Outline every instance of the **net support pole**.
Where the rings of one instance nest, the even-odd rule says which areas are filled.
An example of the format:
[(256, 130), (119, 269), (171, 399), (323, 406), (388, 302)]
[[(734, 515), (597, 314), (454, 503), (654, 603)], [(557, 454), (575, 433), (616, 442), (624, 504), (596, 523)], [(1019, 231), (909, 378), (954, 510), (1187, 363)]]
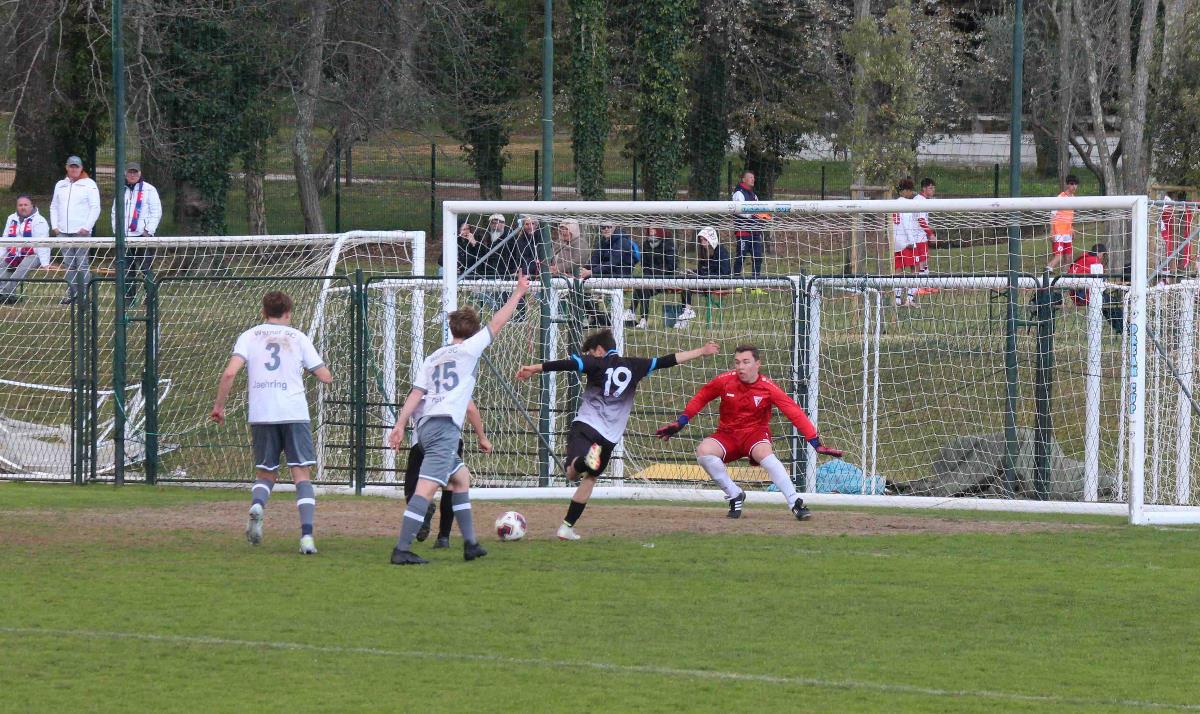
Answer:
[(1189, 395), (1193, 393), (1195, 362), (1195, 341), (1196, 337), (1195, 312), (1196, 294), (1194, 290), (1195, 280), (1188, 280), (1183, 283), (1180, 298), (1182, 302), (1179, 319), (1179, 364), (1183, 367), (1180, 371), (1179, 393), (1177, 399), (1178, 432), (1176, 438), (1176, 485), (1175, 502), (1180, 505), (1188, 505), (1191, 499), (1192, 404)]
[(1127, 322), (1128, 338), (1126, 359), (1127, 369), (1126, 403), (1123, 407), (1127, 414), (1130, 432), (1128, 445), (1129, 451), (1129, 517), (1132, 524), (1143, 524), (1147, 522), (1144, 506), (1145, 446), (1145, 416), (1146, 394), (1145, 389), (1147, 278), (1147, 232), (1148, 206), (1146, 197), (1139, 197), (1134, 205), (1132, 220), (1133, 226), (1132, 237), (1131, 292)]
[(1085, 427), (1084, 450), (1084, 501), (1094, 502), (1098, 500), (1099, 494), (1100, 409), (1102, 396), (1102, 371), (1101, 354), (1103, 322), (1103, 289), (1099, 285), (1088, 289), (1087, 320), (1087, 359), (1085, 373)]
[[(625, 307), (623, 290), (618, 289), (611, 292), (610, 303), (610, 309), (612, 329), (618, 352), (625, 353), (625, 322), (624, 317)], [(612, 477), (614, 481), (613, 486), (624, 486), (624, 468), (625, 446), (623, 437), (615, 446), (612, 455)]]
[[(808, 415), (814, 424), (818, 424), (819, 387), (820, 381), (819, 369), (820, 359), (820, 320), (821, 296), (816, 281), (813, 281), (809, 298), (808, 329), (808, 345), (807, 349), (808, 365), (807, 398), (805, 406)], [(817, 459), (809, 453), (806, 459), (804, 493), (816, 493), (816, 477)]]
[[(1017, 476), (1016, 472), (1018, 383), (1017, 342), (1018, 277), (1021, 269), (1020, 227), (1013, 225), (1009, 227), (1008, 244), (1007, 296), (1005, 350), (1005, 375), (1006, 391), (1004, 420), (1005, 448), (1003, 462), (1003, 476), (1006, 492), (1011, 497), (1017, 492)], [(1024, 0), (1016, 0), (1014, 10), (1012, 45), (1012, 62), (1010, 136), (1010, 196), (1015, 198), (1021, 195), (1021, 164), (1024, 30)]]
[[(549, 225), (542, 224), (538, 233), (539, 239), (538, 244), (540, 269), (539, 273), (542, 298), (539, 302), (539, 337), (540, 361), (547, 361), (553, 358), (550, 352), (551, 313), (549, 303), (552, 285), (549, 267), (551, 253)], [(543, 437), (538, 440), (538, 462), (539, 484), (544, 487), (550, 485), (550, 480), (553, 469), (553, 457), (548, 440), (551, 428), (551, 395), (550, 384), (555, 375), (543, 373), (539, 382), (539, 411), (538, 428)]]
[[(807, 404), (807, 349), (808, 315), (805, 302), (804, 276), (791, 276), (792, 304), (792, 322), (793, 326), (791, 352), (791, 397), (799, 404)], [(801, 491), (804, 487), (803, 477), (807, 455), (807, 449), (802, 447), (802, 442), (798, 429), (792, 424), (790, 444), (791, 456), (791, 476), (793, 483)]]
[(113, 113), (115, 173), (114, 212), (115, 264), (116, 273), (113, 366), (112, 375), (115, 418), (113, 435), (114, 457), (114, 479), (116, 486), (124, 483), (126, 421), (125, 416), (125, 389), (127, 334), (125, 299), (126, 266), (127, 260), (125, 241), (124, 186), (125, 145), (124, 98), (125, 89), (122, 20), (123, 9), (122, 0), (112, 0), (112, 53), (114, 97)]
[(158, 376), (157, 372), (158, 356), (158, 319), (157, 288), (153, 276), (147, 273), (144, 277), (145, 322), (144, 376), (142, 393), (145, 411), (144, 432), (144, 471), (147, 484), (156, 484), (158, 475)]
[[(382, 407), (380, 415), (382, 424), (394, 424), (399, 412), (396, 407), (400, 403), (397, 394), (397, 340), (397, 288), (383, 286), (381, 339), (382, 337), (383, 383)], [(395, 452), (387, 446), (385, 432), (382, 456), (383, 481), (387, 483), (395, 483)], [(416, 298), (422, 291), (418, 289), (413, 291), (413, 320), (412, 348), (415, 353), (418, 339), (418, 311), (416, 307)], [(419, 364), (418, 360), (409, 364)]]
[(1036, 497), (1040, 500), (1048, 500), (1049, 494), (1051, 445), (1053, 438), (1053, 427), (1051, 410), (1053, 386), (1054, 348), (1055, 321), (1051, 285), (1051, 276), (1046, 274), (1042, 287), (1037, 294), (1037, 343), (1035, 367), (1035, 426), (1034, 451), (1035, 463), (1034, 486)]

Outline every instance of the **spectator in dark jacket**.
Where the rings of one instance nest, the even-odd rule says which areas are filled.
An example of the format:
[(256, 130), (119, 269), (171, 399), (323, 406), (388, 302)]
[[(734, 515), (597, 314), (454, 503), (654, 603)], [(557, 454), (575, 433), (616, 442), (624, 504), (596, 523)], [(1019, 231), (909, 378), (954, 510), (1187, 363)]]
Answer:
[[(642, 276), (648, 278), (662, 278), (675, 276), (677, 267), (677, 258), (673, 239), (665, 238), (665, 229), (653, 227), (647, 230), (647, 237), (642, 249)], [(652, 288), (638, 288), (633, 293), (633, 310), (639, 319), (636, 327), (646, 329), (652, 297), (660, 293), (662, 289)]]
[(539, 275), (540, 261), (540, 222), (535, 218), (526, 215), (520, 222), (520, 227), (509, 234), (497, 252), (504, 256), (498, 265), (503, 267), (500, 274), (510, 276), (520, 271), (532, 278)]
[(639, 250), (628, 233), (623, 230), (617, 231), (613, 224), (609, 223), (601, 226), (600, 236), (587, 265), (581, 273), (582, 277), (632, 277)]
[[(460, 278), (471, 279), (483, 277), (483, 265), (482, 260), (487, 251), (486, 231), (465, 221), (460, 224), (458, 235), (458, 274)], [(439, 254), (439, 268), (443, 265)]]
[[(732, 277), (733, 273), (732, 259), (727, 249), (721, 245), (717, 231), (712, 228), (705, 228), (697, 233), (697, 266), (694, 272), (689, 271), (689, 277), (725, 278)], [(689, 321), (697, 316), (691, 304), (695, 292), (706, 293), (713, 291), (708, 289), (702, 289), (697, 291), (684, 290), (684, 307), (676, 322), (676, 327), (682, 329), (687, 327)]]

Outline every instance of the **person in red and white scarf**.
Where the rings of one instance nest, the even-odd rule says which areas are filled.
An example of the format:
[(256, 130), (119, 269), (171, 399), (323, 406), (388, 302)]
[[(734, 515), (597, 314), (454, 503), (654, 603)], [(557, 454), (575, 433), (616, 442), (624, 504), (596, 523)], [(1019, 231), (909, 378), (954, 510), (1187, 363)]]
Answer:
[[(129, 162), (125, 172), (124, 209), (125, 237), (154, 236), (163, 215), (161, 203), (157, 189), (142, 177), (140, 162)], [(131, 248), (127, 250), (126, 289), (126, 308), (132, 306), (140, 282), (151, 270), (154, 254), (153, 248)], [(111, 224), (115, 235), (116, 229), (116, 198), (111, 209)]]
[(16, 293), (20, 283), (31, 270), (50, 263), (50, 249), (46, 247), (35, 248), (29, 243), (41, 241), (44, 245), (50, 230), (49, 224), (38, 211), (29, 195), (23, 194), (16, 199), (16, 211), (7, 218), (0, 244), (0, 304), (15, 304), (19, 299)]

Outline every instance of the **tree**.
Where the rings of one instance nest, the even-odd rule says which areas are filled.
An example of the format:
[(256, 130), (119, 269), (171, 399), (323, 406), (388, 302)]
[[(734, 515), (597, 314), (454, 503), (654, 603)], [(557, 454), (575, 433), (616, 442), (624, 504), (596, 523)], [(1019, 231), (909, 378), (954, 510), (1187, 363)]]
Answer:
[(685, 34), (692, 7), (690, 0), (642, 0), (639, 4), (640, 25), (636, 43), (636, 56), (639, 62), (637, 93), (635, 99), (636, 122), (635, 131), (636, 150), (644, 167), (643, 184), (647, 200), (671, 200), (675, 198), (676, 184), (682, 160), (686, 111)]
[(694, 63), (690, 88), (691, 102), (686, 122), (687, 140), (687, 158), (690, 165), (689, 182), (689, 198), (705, 200), (718, 200), (724, 192), (723, 177), (725, 158), (730, 139), (729, 118), (730, 111), (729, 88), (729, 67), (731, 48), (729, 13), (723, 11), (731, 5), (718, 0), (699, 0), (696, 34), (699, 38), (698, 58)]
[(610, 129), (608, 83), (610, 78), (608, 54), (607, 3), (603, 0), (574, 0), (571, 5), (570, 46), (570, 69), (567, 81), (572, 123), (572, 143), (577, 186), (580, 196), (587, 200), (600, 200), (604, 199), (604, 162), (608, 136)]
[[(1158, 127), (1155, 138), (1156, 177), (1165, 183), (1180, 185), (1200, 185), (1200, 55), (1194, 52), (1177, 51), (1172, 53), (1164, 52), (1164, 63), (1170, 66), (1164, 73), (1154, 112), (1155, 123)], [(1200, 40), (1200, 20), (1194, 11), (1189, 14), (1175, 15), (1173, 19), (1179, 26), (1171, 30), (1172, 42), (1168, 47), (1177, 48), (1195, 47)], [(1196, 196), (1189, 196), (1189, 200), (1197, 200)]]

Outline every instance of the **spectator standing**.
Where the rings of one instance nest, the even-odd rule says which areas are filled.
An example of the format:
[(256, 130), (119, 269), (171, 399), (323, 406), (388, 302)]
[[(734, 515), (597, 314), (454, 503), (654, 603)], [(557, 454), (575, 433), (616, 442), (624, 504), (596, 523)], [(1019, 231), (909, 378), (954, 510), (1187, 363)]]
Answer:
[[(142, 177), (140, 162), (129, 162), (125, 172), (124, 209), (125, 233), (127, 237), (154, 237), (163, 214), (161, 203), (157, 189)], [(144, 279), (150, 274), (154, 257), (154, 248), (128, 248), (127, 253), (125, 296), (127, 309), (132, 307), (137, 290), (139, 276)], [(110, 221), (115, 235), (116, 199), (114, 199)]]
[[(50, 211), (50, 227), (53, 234), (59, 236), (91, 236), (101, 210), (100, 192), (96, 184), (83, 169), (82, 162), (78, 156), (72, 155), (66, 161), (66, 177), (58, 182), (54, 188)], [(89, 279), (89, 249), (85, 247), (62, 248), (63, 263), (67, 270), (68, 293), (59, 303), (68, 305), (86, 292)]]
[[(665, 229), (653, 227), (647, 230), (647, 236), (642, 251), (642, 276), (649, 278), (662, 278), (675, 276), (677, 267), (677, 257), (673, 240), (665, 236)], [(638, 288), (633, 293), (633, 311), (640, 318), (636, 326), (641, 329), (646, 329), (650, 306), (653, 296), (662, 293), (662, 289), (650, 288)]]
[[(733, 273), (739, 276), (743, 275), (743, 258), (749, 255), (752, 259), (752, 277), (756, 279), (760, 278), (764, 254), (764, 235), (761, 229), (761, 219), (748, 216), (738, 216), (735, 220), (736, 255), (732, 265)], [(733, 192), (731, 198), (734, 202), (756, 202), (760, 200), (754, 190), (755, 182), (755, 173), (747, 170), (742, 173), (739, 183)]]
[(41, 216), (29, 195), (23, 194), (16, 199), (16, 211), (8, 217), (4, 232), (6, 246), (0, 250), (3, 257), (0, 263), (0, 304), (15, 304), (19, 299), (16, 292), (20, 283), (30, 271), (50, 263), (50, 248), (33, 248), (28, 242), (48, 238), (50, 228), (45, 218)]

